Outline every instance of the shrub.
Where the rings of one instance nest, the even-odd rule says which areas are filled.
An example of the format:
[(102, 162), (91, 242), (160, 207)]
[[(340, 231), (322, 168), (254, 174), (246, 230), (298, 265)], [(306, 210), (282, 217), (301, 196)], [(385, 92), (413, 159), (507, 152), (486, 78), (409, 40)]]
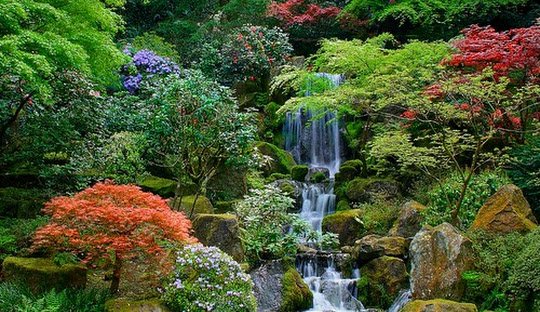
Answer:
[(36, 231), (32, 248), (36, 250), (47, 249), (59, 252), (71, 252), (77, 255), (82, 255), (87, 263), (113, 269), (111, 289), (114, 294), (118, 289), (123, 261), (131, 259), (143, 259), (156, 265), (158, 270), (165, 269), (166, 251), (162, 246), (166, 243), (173, 244), (195, 241), (190, 235), (191, 223), (182, 213), (172, 211), (165, 200), (158, 196), (143, 192), (138, 187), (117, 185), (108, 181), (104, 183), (99, 183), (71, 197), (56, 197), (46, 204), (44, 212), (52, 217), (49, 223)]
[[(515, 260), (509, 275), (509, 289), (521, 299), (526, 301), (531, 296), (537, 295), (540, 291), (540, 230), (537, 229), (526, 236), (523, 250), (519, 254), (516, 258), (514, 254)], [(535, 300), (539, 300), (540, 298), (536, 296)], [(515, 245), (515, 242), (510, 243)]]
[(361, 236), (364, 236), (370, 234), (386, 235), (392, 226), (398, 215), (399, 207), (396, 203), (380, 200), (375, 200), (375, 203), (369, 203), (361, 204), (355, 207), (356, 209), (360, 209), (359, 217), (357, 221), (361, 223), (363, 232)]
[(524, 194), (533, 208), (537, 213), (540, 212), (540, 137), (535, 137), (530, 139), (527, 144), (518, 146), (509, 151), (512, 158), (508, 172), (509, 176), (513, 182), (515, 184), (522, 189)]
[[(462, 185), (462, 180), (458, 173), (454, 172), (445, 179), (422, 195), (418, 198), (418, 202), (427, 202), (427, 208), (422, 212), (425, 218), (425, 223), (435, 226), (444, 222), (450, 222), (452, 210), (460, 195)], [(511, 182), (504, 173), (496, 171), (485, 171), (473, 176), (471, 180), (464, 198), (459, 214), (462, 228), (468, 228), (474, 220), (478, 211), (487, 200), (491, 196), (495, 193), (504, 185)]]
[(122, 69), (124, 73), (123, 80), (123, 86), (131, 93), (136, 93), (140, 88), (141, 82), (146, 78), (150, 78), (157, 75), (179, 74), (180, 70), (179, 66), (168, 58), (162, 57), (149, 50), (142, 50), (135, 52), (131, 51), (129, 47), (124, 51), (127, 55), (132, 56), (132, 61)]
[(24, 255), (31, 244), (31, 239), (32, 235), (37, 228), (47, 223), (48, 217), (38, 217), (35, 219), (13, 219), (9, 218), (0, 220), (0, 260), (1, 260), (10, 255)]
[(164, 287), (163, 299), (168, 306), (175, 311), (197, 312), (202, 311), (241, 312), (256, 311), (256, 301), (252, 290), (253, 286), (249, 275), (243, 272), (239, 264), (216, 247), (205, 247), (199, 244), (186, 246), (177, 252), (175, 266)]

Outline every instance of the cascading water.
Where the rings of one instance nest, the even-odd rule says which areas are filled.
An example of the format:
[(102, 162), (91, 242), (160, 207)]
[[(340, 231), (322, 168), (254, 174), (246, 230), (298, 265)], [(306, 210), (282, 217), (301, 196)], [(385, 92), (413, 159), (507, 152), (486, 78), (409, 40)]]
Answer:
[[(300, 216), (311, 224), (314, 230), (321, 232), (322, 219), (326, 215), (334, 212), (335, 206), (335, 196), (333, 192), (333, 183), (334, 175), (338, 172), (341, 161), (341, 144), (339, 123), (334, 112), (318, 112), (302, 108), (295, 112), (287, 114), (284, 129), (286, 148), (293, 156), (297, 162), (306, 164), (312, 169), (322, 169), (329, 172), (330, 181), (328, 185), (322, 184), (304, 183), (302, 197), (303, 201)], [(341, 273), (337, 271), (333, 255), (324, 255), (314, 254), (297, 257), (297, 268), (312, 291), (314, 297), (313, 308), (309, 312), (336, 311), (343, 312), (363, 310), (363, 305), (355, 298), (356, 282), (359, 277), (357, 272), (349, 279), (343, 278)], [(336, 88), (343, 80), (342, 75), (334, 75), (321, 73), (317, 76), (329, 79)], [(305, 95), (310, 96), (309, 92)]]

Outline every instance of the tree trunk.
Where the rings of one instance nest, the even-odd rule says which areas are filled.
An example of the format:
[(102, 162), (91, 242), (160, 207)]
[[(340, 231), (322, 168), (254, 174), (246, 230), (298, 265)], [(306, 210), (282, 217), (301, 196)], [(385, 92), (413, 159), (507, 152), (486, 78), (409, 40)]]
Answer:
[(114, 263), (113, 270), (112, 279), (110, 287), (110, 293), (114, 295), (118, 292), (120, 283), (121, 272), (122, 266), (122, 258), (116, 254), (116, 258)]

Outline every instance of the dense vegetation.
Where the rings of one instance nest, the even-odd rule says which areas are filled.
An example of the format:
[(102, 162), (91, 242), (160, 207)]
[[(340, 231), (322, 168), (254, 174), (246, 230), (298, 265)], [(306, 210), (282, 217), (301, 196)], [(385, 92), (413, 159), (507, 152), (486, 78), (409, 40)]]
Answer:
[[(314, 173), (285, 150), (284, 116), (300, 111), (335, 112), (343, 147), (341, 169), (330, 185), (336, 196), (336, 220), (350, 218), (346, 226), (352, 242), (368, 235), (386, 236), (397, 220), (402, 204), (412, 198), (426, 207), (421, 212), (422, 226), (450, 223), (470, 239), (476, 264), (462, 275), (467, 291), (463, 301), (475, 303), (481, 311), (540, 311), (540, 257), (539, 230), (492, 234), (473, 228), (479, 212), (491, 196), (508, 183), (519, 187), (537, 219), (540, 215), (540, 5), (534, 0), (389, 0), (277, 0), (0, 0), (0, 261), (12, 256), (48, 258), (59, 266), (82, 265), (90, 269), (87, 289), (50, 289), (39, 294), (19, 281), (0, 281), (0, 311), (103, 311), (108, 298), (141, 299), (158, 297), (174, 311), (256, 311), (254, 285), (247, 272), (272, 261), (284, 261), (285, 271), (293, 265), (298, 251), (355, 252), (321, 219), (325, 233), (317, 232), (300, 215), (303, 182), (328, 185), (330, 176), (323, 171)], [(218, 248), (198, 246), (197, 217), (217, 213), (235, 216), (242, 266)], [(342, 75), (344, 82), (337, 86), (321, 73)]]

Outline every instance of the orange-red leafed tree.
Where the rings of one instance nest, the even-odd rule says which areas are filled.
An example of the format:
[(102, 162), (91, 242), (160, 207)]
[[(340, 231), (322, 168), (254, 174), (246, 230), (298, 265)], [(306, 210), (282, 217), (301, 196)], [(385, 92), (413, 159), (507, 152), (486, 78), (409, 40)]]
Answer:
[(70, 197), (56, 197), (45, 205), (44, 213), (51, 216), (50, 222), (36, 231), (33, 244), (33, 249), (66, 252), (70, 252), (83, 257), (83, 261), (91, 265), (98, 265), (113, 269), (113, 275), (110, 289), (112, 294), (118, 291), (123, 261), (135, 258), (149, 260), (155, 263), (162, 263), (166, 255), (165, 251), (162, 247), (163, 242), (176, 243), (191, 243), (197, 241), (191, 235), (191, 223), (183, 213), (173, 211), (161, 197), (141, 191), (139, 187), (128, 185), (117, 185), (107, 180)]

